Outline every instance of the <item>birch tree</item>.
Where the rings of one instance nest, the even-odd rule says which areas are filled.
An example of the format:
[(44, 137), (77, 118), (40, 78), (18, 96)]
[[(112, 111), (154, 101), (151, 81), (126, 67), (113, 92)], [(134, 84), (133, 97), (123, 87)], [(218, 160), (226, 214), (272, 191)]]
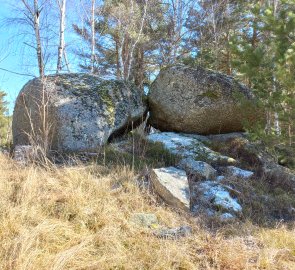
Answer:
[(95, 0), (91, 0), (91, 73), (94, 73), (95, 61), (95, 46), (96, 42), (95, 37), (95, 8), (96, 2)]
[(38, 0), (34, 0), (34, 1), (35, 2), (31, 3), (27, 0), (21, 0), (23, 4), (26, 11), (25, 15), (30, 25), (33, 27), (35, 35), (36, 45), (35, 49), (36, 51), (38, 64), (39, 74), (41, 78), (44, 77), (44, 64), (42, 46), (40, 31), (40, 18), (42, 10), (42, 8), (39, 4)]
[(57, 0), (57, 2), (59, 9), (60, 22), (59, 29), (59, 43), (58, 50), (57, 63), (57, 67), (56, 72), (59, 73), (62, 69), (63, 68), (62, 64), (62, 60), (65, 53), (65, 41), (64, 37), (65, 33), (65, 29), (66, 21), (65, 23), (66, 17), (66, 0)]

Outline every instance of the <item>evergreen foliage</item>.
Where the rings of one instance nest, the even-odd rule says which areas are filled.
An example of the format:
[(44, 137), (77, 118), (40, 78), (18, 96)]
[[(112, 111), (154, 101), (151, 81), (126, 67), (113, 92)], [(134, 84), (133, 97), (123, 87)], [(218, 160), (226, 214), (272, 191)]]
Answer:
[(184, 63), (192, 65), (200, 65), (226, 73), (237, 78), (253, 89), (266, 113), (267, 122), (266, 126), (248, 127), (255, 139), (259, 138), (274, 144), (286, 144), (293, 146), (295, 111), (295, 17), (295, 0), (249, 1), (229, 1), (208, 0), (200, 2), (199, 6), (191, 9), (185, 26), (191, 31), (193, 39), (187, 41), (187, 46), (195, 53), (184, 59)]

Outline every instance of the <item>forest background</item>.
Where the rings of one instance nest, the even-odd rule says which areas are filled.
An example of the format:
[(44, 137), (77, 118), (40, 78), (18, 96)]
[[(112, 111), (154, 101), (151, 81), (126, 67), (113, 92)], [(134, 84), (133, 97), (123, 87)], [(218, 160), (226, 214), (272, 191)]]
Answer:
[(76, 72), (89, 72), (105, 78), (113, 78), (132, 81), (141, 89), (148, 88), (160, 69), (177, 64), (185, 64), (194, 67), (198, 65), (218, 71), (234, 77), (252, 88), (265, 112), (267, 121), (265, 125), (257, 127), (248, 127), (251, 131), (254, 139), (263, 139), (266, 143), (281, 144), (294, 148), (295, 116), (295, 0), (232, 1), (228, 0), (104, 0), (34, 0), (2, 1), (1, 20), (0, 73), (1, 86), (0, 99), (0, 121), (1, 143), (6, 145), (9, 140), (10, 117), (16, 96), (21, 87), (28, 79), (53, 73)]

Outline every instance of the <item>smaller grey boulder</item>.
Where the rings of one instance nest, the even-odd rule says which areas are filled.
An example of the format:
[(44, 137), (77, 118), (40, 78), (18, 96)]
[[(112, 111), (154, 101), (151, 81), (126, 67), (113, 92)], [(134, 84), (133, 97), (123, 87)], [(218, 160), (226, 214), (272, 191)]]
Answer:
[(190, 201), (188, 181), (187, 179), (186, 172), (178, 169), (174, 167), (169, 167), (165, 168), (153, 169), (151, 173), (151, 180), (154, 188), (158, 195), (163, 198), (165, 202), (174, 207), (182, 209), (188, 211), (190, 208)]
[(185, 158), (180, 161), (178, 165), (178, 167), (186, 171), (189, 175), (192, 175), (199, 181), (211, 179), (209, 180), (215, 180), (216, 176), (217, 176), (217, 172), (212, 166), (205, 162), (201, 161), (197, 161), (192, 158), (188, 157), (190, 158)]

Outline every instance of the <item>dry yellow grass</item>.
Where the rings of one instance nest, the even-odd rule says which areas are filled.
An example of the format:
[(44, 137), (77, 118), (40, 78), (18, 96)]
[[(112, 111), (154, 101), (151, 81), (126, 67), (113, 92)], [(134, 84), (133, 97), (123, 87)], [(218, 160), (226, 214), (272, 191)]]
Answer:
[[(124, 166), (111, 171), (96, 165), (44, 169), (34, 166), (22, 168), (10, 159), (0, 155), (0, 269), (26, 270), (49, 269), (55, 270), (68, 269), (204, 269), (221, 269), (225, 270), (238, 269), (295, 269), (295, 231), (282, 226), (275, 229), (257, 228), (249, 223), (228, 225), (217, 231), (213, 232), (201, 225), (200, 220), (175, 211), (158, 203), (152, 195), (139, 189), (134, 180), (134, 174)], [(152, 229), (145, 229), (137, 227), (129, 221), (131, 215), (138, 212), (155, 213), (163, 226), (172, 227), (188, 224), (193, 227), (193, 234), (189, 237), (177, 240), (165, 240), (156, 238), (152, 233)]]

